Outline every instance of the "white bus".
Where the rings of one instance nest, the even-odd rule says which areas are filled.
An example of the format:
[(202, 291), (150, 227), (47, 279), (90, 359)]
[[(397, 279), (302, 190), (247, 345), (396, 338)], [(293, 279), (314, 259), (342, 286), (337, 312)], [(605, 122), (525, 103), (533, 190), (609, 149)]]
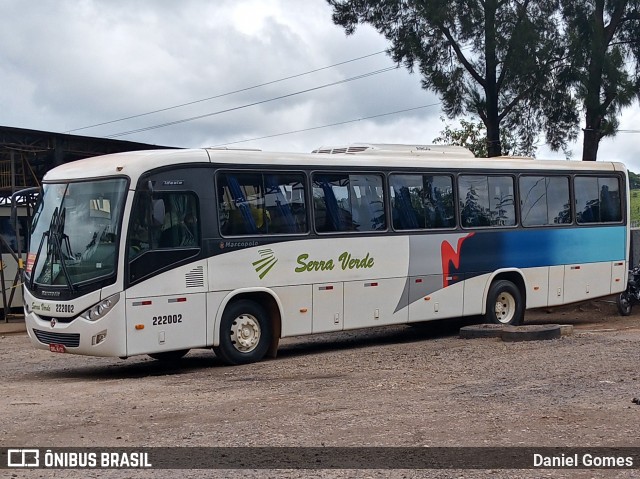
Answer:
[(43, 182), (42, 201), (35, 212), (25, 274), (25, 308), (27, 331), (34, 345), (55, 352), (122, 357), (144, 354), (160, 359), (177, 359), (193, 348), (212, 348), (224, 363), (241, 364), (275, 356), (280, 338), (293, 336), (483, 314), (487, 322), (517, 325), (523, 321), (525, 309), (553, 306), (605, 296), (626, 289), (629, 243), (628, 175), (623, 164), (604, 162), (539, 161), (521, 158), (478, 159), (461, 147), (363, 145), (340, 148), (323, 148), (307, 154), (211, 149), (133, 152), (103, 156), (62, 165), (48, 172)]

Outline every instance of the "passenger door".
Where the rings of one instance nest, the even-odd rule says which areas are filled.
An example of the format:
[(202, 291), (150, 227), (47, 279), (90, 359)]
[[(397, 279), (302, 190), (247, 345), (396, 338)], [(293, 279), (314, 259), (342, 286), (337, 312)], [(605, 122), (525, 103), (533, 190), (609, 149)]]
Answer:
[(150, 193), (142, 192), (137, 195), (132, 209), (127, 240), (128, 281), (130, 285), (126, 291), (127, 354), (131, 355), (204, 347), (207, 343), (206, 319), (207, 260), (200, 258), (201, 233), (198, 226), (199, 210), (197, 197), (193, 193), (180, 191)]

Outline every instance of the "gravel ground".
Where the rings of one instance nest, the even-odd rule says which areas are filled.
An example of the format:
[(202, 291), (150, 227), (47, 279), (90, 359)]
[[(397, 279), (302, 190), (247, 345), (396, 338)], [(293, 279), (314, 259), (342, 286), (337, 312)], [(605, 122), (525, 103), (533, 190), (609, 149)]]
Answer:
[[(32, 349), (25, 335), (0, 336), (2, 400), (0, 432), (3, 447), (268, 446), (417, 446), (640, 447), (640, 406), (631, 402), (640, 396), (639, 364), (640, 308), (628, 318), (619, 317), (612, 302), (600, 301), (527, 314), (527, 324), (574, 324), (574, 334), (557, 340), (507, 343), (497, 339), (460, 340), (456, 334), (465, 321), (430, 323), (418, 327), (400, 326), (282, 340), (278, 359), (240, 367), (223, 367), (211, 351), (193, 351), (177, 364), (168, 366), (143, 356), (123, 360), (61, 355)], [(2, 471), (6, 477), (80, 477), (146, 478), (151, 477), (447, 477), (633, 477), (636, 471), (622, 470), (292, 470), (200, 470)]]

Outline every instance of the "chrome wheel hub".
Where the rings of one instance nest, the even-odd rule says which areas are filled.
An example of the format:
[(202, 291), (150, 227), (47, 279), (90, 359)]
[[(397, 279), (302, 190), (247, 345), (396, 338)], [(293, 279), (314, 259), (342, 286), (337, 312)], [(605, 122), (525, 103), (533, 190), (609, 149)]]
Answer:
[(516, 302), (514, 297), (510, 294), (506, 292), (502, 292), (496, 300), (495, 309), (494, 309), (496, 318), (500, 323), (507, 324), (511, 322), (514, 317), (516, 308)]
[(261, 330), (257, 318), (249, 314), (242, 314), (233, 321), (230, 332), (232, 343), (237, 350), (244, 353), (248, 353), (254, 350), (258, 345), (261, 335)]

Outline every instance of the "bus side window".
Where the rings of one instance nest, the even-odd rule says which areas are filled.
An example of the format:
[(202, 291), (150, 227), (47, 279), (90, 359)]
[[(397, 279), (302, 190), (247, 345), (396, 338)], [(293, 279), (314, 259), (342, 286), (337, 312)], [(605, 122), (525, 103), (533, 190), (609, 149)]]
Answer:
[(375, 174), (361, 174), (357, 175), (341, 174), (319, 174), (313, 174), (313, 196), (315, 225), (318, 232), (374, 231), (385, 230), (387, 226), (386, 216), (384, 206), (384, 194), (382, 176)]
[(164, 195), (165, 212), (162, 229), (160, 233), (158, 244), (159, 248), (168, 248), (191, 247), (199, 245), (199, 235), (197, 229), (197, 214), (196, 199), (194, 195), (189, 193), (169, 193)]
[(313, 184), (313, 192), (314, 214), (316, 229), (319, 232), (324, 232), (347, 231), (351, 229), (352, 220), (351, 213), (347, 208), (350, 208), (349, 191), (345, 185), (348, 185), (348, 178), (342, 175), (326, 175), (314, 175)]
[(618, 222), (622, 220), (622, 210), (619, 183), (618, 178), (599, 178), (600, 203), (601, 215), (601, 221), (606, 222)]
[(568, 176), (521, 176), (519, 180), (520, 190), (520, 198), (521, 220), (523, 226), (544, 226), (571, 223), (569, 180)]
[(576, 209), (577, 221), (582, 224), (606, 222), (618, 222), (622, 220), (622, 210), (619, 183), (617, 177), (575, 177), (576, 204)]
[[(219, 178), (219, 185), (223, 191), (222, 196), (224, 200), (219, 206), (219, 212), (221, 232), (228, 235), (258, 234), (263, 231), (269, 219), (266, 213), (263, 200), (261, 175), (250, 173), (220, 173)], [(226, 219), (224, 225), (222, 219)]]
[(352, 188), (351, 201), (351, 207), (353, 223), (353, 229), (359, 231), (377, 231), (386, 229), (386, 218), (384, 206), (384, 193), (382, 179), (381, 175), (369, 174), (362, 174), (360, 175), (349, 175), (349, 182)]
[(514, 187), (513, 178), (508, 176), (460, 175), (459, 180), (459, 196), (461, 216), (461, 226), (466, 227), (476, 227), (493, 226), (497, 227), (512, 226), (516, 224), (514, 197)]
[(270, 221), (268, 229), (268, 233), (279, 234), (284, 234), (303, 233), (307, 231), (306, 218), (306, 213), (304, 189), (305, 181), (304, 176), (300, 174), (264, 174), (265, 194), (265, 205), (269, 214)]
[(140, 194), (136, 199), (131, 214), (128, 242), (129, 260), (133, 259), (146, 251), (163, 248), (193, 247), (199, 245), (199, 231), (197, 227), (198, 208), (195, 196), (189, 193), (165, 193), (160, 197), (150, 198), (149, 194)]
[(427, 229), (448, 228), (455, 227), (455, 214), (453, 196), (453, 181), (451, 176), (445, 175), (403, 175), (395, 174), (390, 176), (390, 189), (392, 197), (393, 225), (396, 230)]
[(304, 175), (299, 173), (263, 173), (223, 172), (218, 175), (218, 212), (220, 231), (223, 236), (232, 235), (256, 235), (304, 233), (308, 232), (304, 189), (306, 181)]
[(199, 252), (200, 238), (200, 231), (198, 227), (199, 207), (195, 194), (184, 192), (154, 192), (153, 199), (149, 193), (137, 192), (131, 212), (127, 242), (127, 251), (129, 266), (129, 282), (135, 283), (156, 272), (196, 256)]

